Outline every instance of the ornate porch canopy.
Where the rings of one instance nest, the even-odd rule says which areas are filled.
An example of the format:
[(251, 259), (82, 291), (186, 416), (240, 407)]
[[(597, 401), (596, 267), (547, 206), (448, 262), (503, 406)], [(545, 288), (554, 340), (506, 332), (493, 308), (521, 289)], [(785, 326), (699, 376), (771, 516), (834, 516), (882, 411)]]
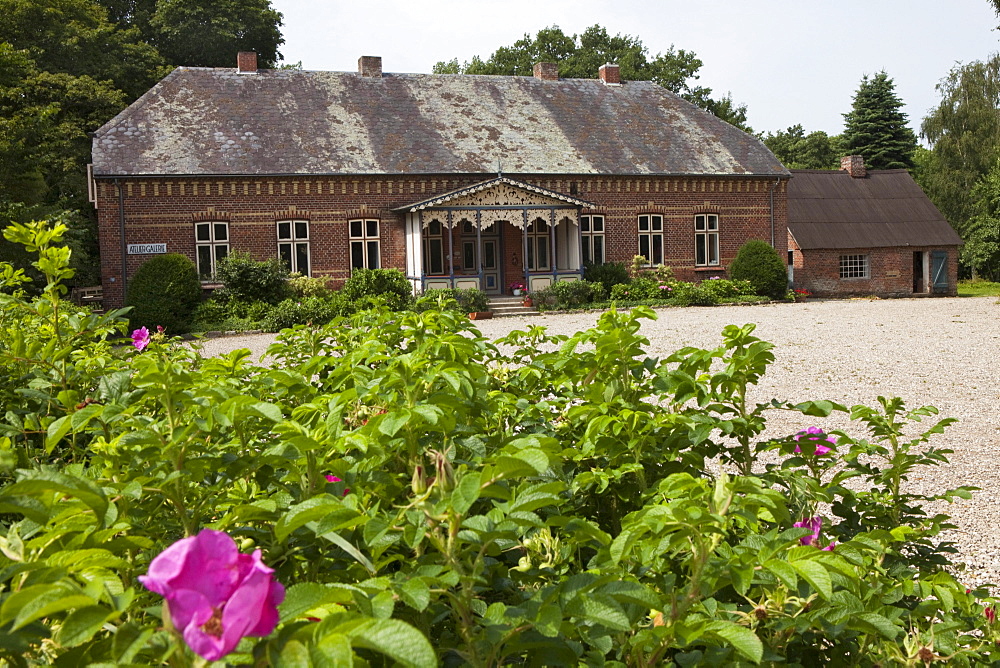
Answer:
[[(462, 220), (477, 221), (486, 230), (496, 222), (506, 222), (523, 229), (529, 218), (528, 211), (548, 212), (546, 222), (554, 218), (554, 225), (567, 218), (577, 224), (579, 208), (593, 208), (593, 204), (584, 200), (502, 176), (491, 179), (395, 209), (400, 211), (418, 214), (424, 228), (435, 218), (450, 228)], [(445, 221), (438, 212), (448, 212)]]

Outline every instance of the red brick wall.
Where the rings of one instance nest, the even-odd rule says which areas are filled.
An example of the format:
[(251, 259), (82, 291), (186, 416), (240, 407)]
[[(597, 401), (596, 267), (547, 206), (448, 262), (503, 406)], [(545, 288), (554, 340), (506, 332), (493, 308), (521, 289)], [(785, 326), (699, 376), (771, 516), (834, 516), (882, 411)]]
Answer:
[[(248, 251), (259, 260), (277, 256), (275, 221), (286, 219), (309, 220), (313, 275), (330, 277), (332, 284), (342, 283), (349, 275), (347, 220), (358, 218), (381, 219), (381, 266), (405, 269), (404, 216), (391, 210), (487, 179), (490, 175), (421, 175), (409, 177), (336, 176), (252, 178), (248, 177), (164, 178), (122, 178), (127, 243), (167, 243), (167, 250), (195, 258), (194, 221), (223, 220), (230, 222), (230, 249)], [(608, 260), (629, 262), (637, 252), (637, 217), (641, 212), (664, 215), (665, 261), (680, 279), (691, 280), (721, 274), (744, 242), (752, 238), (771, 240), (771, 192), (773, 188), (774, 240), (781, 257), (786, 256), (786, 180), (748, 177), (537, 177), (513, 175), (510, 177), (594, 203), (593, 212), (605, 215)], [(122, 304), (118, 188), (113, 180), (98, 181), (98, 214), (104, 296), (109, 308)], [(694, 215), (700, 211), (719, 214), (721, 267), (695, 268), (694, 264)], [(522, 254), (520, 241), (505, 239), (506, 264), (513, 266), (512, 253)], [(128, 256), (128, 276), (150, 256)], [(513, 280), (508, 266), (503, 282)]]
[[(868, 249), (843, 249), (799, 250), (793, 241), (789, 241), (793, 254), (794, 286), (798, 289), (805, 289), (817, 296), (862, 296), (899, 297), (929, 294), (952, 296), (957, 295), (958, 265), (958, 247), (916, 247), (912, 246)], [(914, 252), (929, 252), (938, 250), (948, 252), (948, 288), (944, 291), (931, 289), (915, 293), (913, 283), (914, 273)], [(869, 279), (856, 278), (840, 279), (840, 256), (845, 255), (863, 255), (869, 256)]]

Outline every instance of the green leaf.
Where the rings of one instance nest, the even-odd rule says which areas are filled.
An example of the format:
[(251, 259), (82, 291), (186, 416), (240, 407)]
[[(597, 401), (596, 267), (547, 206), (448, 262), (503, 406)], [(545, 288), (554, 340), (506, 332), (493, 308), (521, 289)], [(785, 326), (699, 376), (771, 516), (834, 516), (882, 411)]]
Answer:
[(89, 480), (74, 476), (48, 471), (33, 471), (17, 482), (6, 486), (0, 492), (0, 503), (6, 502), (9, 497), (26, 496), (61, 494), (73, 496), (93, 510), (99, 527), (103, 528), (105, 516), (108, 509), (108, 502), (102, 490)]
[(468, 512), (472, 505), (479, 497), (481, 481), (481, 474), (478, 472), (466, 472), (461, 478), (456, 487), (453, 491), (450, 498), (451, 506), (456, 513), (463, 515)]
[(619, 604), (610, 597), (589, 592), (585, 592), (575, 597), (566, 610), (568, 614), (585, 618), (612, 630), (627, 631), (631, 628), (630, 620)]
[(247, 407), (248, 412), (252, 412), (273, 422), (280, 422), (285, 418), (279, 406), (265, 402), (258, 402)]
[(15, 631), (37, 619), (70, 609), (94, 606), (97, 601), (81, 593), (79, 589), (64, 583), (42, 584), (27, 587), (9, 596), (0, 607), (0, 627), (14, 620), (10, 631)]
[(48, 454), (51, 454), (55, 447), (70, 430), (72, 426), (69, 415), (59, 418), (48, 425), (46, 440), (46, 450)]
[(114, 635), (112, 643), (112, 657), (119, 664), (131, 664), (135, 657), (146, 645), (149, 640), (155, 633), (155, 629), (150, 627), (140, 628), (130, 622), (119, 627)]
[(342, 506), (342, 501), (332, 496), (324, 494), (310, 498), (305, 501), (290, 508), (281, 518), (275, 526), (275, 536), (280, 540), (284, 540), (295, 530), (311, 522), (322, 519), (328, 514), (339, 510)]
[(830, 576), (826, 568), (821, 564), (817, 562), (808, 560), (797, 560), (789, 563), (824, 599), (828, 600), (832, 595), (832, 584)]
[(788, 562), (777, 559), (769, 559), (762, 565), (765, 569), (773, 574), (791, 590), (794, 591), (798, 583), (798, 579), (794, 568)]
[(358, 628), (349, 634), (353, 646), (364, 648), (379, 652), (403, 665), (418, 668), (437, 666), (438, 662), (433, 648), (425, 636), (413, 627), (401, 621), (393, 619), (373, 620), (369, 623)]
[(389, 437), (394, 437), (399, 431), (408, 421), (410, 417), (410, 412), (405, 409), (397, 411), (393, 411), (386, 414), (379, 423), (379, 431)]
[(277, 668), (311, 668), (313, 667), (309, 650), (302, 643), (295, 640), (292, 640), (284, 645), (277, 663)]
[(97, 404), (88, 404), (86, 407), (73, 413), (70, 417), (71, 426), (74, 431), (78, 431), (90, 421), (97, 414), (104, 410), (104, 406)]
[(514, 457), (521, 460), (533, 468), (538, 475), (543, 474), (548, 470), (550, 463), (548, 455), (540, 449), (534, 448), (526, 448), (515, 453)]
[(899, 629), (887, 618), (876, 613), (867, 612), (851, 616), (848, 623), (849, 628), (871, 632), (875, 632), (888, 640), (894, 640), (899, 633)]
[(734, 623), (720, 620), (711, 622), (705, 627), (704, 632), (709, 633), (725, 641), (748, 660), (758, 664), (761, 660), (763, 653), (763, 644), (756, 634), (749, 629)]
[(106, 621), (115, 616), (113, 612), (102, 606), (90, 606), (75, 610), (69, 615), (55, 634), (52, 640), (65, 647), (75, 647), (90, 639), (103, 625)]
[(349, 601), (351, 597), (350, 589), (334, 588), (317, 583), (298, 583), (286, 588), (285, 598), (278, 608), (281, 622), (285, 622), (299, 617), (308, 611), (329, 602), (336, 601)]
[(354, 664), (354, 656), (349, 637), (339, 633), (334, 633), (323, 636), (316, 645), (311, 648), (315, 666), (335, 666), (339, 668), (351, 668)]
[(405, 582), (399, 588), (399, 594), (401, 599), (408, 605), (418, 611), (423, 611), (428, 605), (430, 601), (430, 591), (428, 586), (421, 578), (414, 578)]

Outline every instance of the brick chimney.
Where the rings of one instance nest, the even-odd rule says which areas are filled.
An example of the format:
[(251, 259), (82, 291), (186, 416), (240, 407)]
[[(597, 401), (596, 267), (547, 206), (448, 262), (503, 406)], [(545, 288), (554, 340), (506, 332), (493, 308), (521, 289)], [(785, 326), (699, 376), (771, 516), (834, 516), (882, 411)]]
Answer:
[(550, 80), (555, 81), (559, 79), (558, 68), (556, 63), (539, 62), (534, 64), (533, 70), (533, 74), (536, 79), (545, 80)]
[(609, 63), (599, 67), (599, 76), (602, 82), (607, 85), (621, 85), (620, 74), (620, 69), (618, 65)]
[(867, 174), (863, 157), (859, 155), (841, 156), (841, 170), (846, 171), (853, 178), (865, 178)]
[(382, 78), (382, 60), (380, 56), (361, 56), (358, 62), (358, 73), (362, 76), (376, 78)]
[(257, 73), (257, 53), (250, 51), (238, 52), (237, 65), (237, 73)]

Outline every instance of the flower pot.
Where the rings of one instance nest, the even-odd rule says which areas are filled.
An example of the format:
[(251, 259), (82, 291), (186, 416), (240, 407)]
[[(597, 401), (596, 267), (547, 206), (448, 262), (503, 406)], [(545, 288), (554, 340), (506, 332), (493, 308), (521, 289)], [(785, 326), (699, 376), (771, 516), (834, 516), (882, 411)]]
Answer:
[(516, 296), (520, 296), (522, 292), (522, 290), (520, 289), (513, 289), (513, 295)]
[(522, 303), (524, 307), (530, 308), (533, 307), (533, 301), (531, 297), (525, 297)]
[(490, 311), (484, 311), (482, 312), (470, 312), (469, 316), (471, 320), (478, 320), (489, 319), (493, 317), (493, 313)]

